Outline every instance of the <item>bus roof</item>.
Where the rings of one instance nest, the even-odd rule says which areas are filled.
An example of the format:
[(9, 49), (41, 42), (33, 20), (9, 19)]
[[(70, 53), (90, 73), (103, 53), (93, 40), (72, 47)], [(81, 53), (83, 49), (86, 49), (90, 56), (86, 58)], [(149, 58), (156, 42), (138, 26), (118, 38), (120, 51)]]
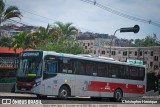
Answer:
[[(65, 57), (79, 59), (91, 61), (106, 62), (107, 63), (118, 64), (132, 66), (143, 67), (147, 67), (144, 65), (132, 64), (127, 62), (123, 62), (112, 59), (114, 58), (100, 56), (96, 57), (86, 54), (76, 54), (78, 55), (70, 54), (62, 53), (58, 53), (54, 51), (43, 51), (44, 54), (45, 55), (53, 55), (61, 57)], [(25, 50), (29, 52), (30, 51), (30, 52), (37, 51), (42, 51), (42, 50)]]

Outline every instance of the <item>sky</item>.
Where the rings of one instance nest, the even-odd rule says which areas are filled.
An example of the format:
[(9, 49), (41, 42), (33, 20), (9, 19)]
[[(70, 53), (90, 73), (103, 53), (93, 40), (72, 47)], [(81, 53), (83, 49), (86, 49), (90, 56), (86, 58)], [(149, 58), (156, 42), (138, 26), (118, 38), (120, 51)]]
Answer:
[(89, 31), (89, 32), (106, 34), (113, 35), (116, 30), (120, 28), (131, 27), (135, 25), (139, 25), (141, 30), (137, 33), (130, 32), (124, 33), (116, 32), (116, 36), (119, 38), (128, 39), (140, 39), (144, 38), (148, 35), (151, 35), (156, 34), (158, 39), (160, 40), (160, 0), (91, 0), (110, 8), (111, 8), (122, 13), (150, 21), (150, 20), (159, 24), (159, 27), (151, 24), (128, 19), (112, 13), (96, 6), (97, 5), (90, 4), (81, 0), (5, 0), (7, 6), (13, 5), (18, 7), (24, 16), (20, 19), (15, 18), (12, 20), (15, 20), (21, 23), (24, 23), (28, 25), (41, 26), (42, 26), (46, 27), (48, 23), (54, 25), (55, 20), (56, 21), (60, 21), (64, 23), (68, 23), (69, 22), (73, 23), (73, 26), (77, 27), (79, 29), (83, 32)]

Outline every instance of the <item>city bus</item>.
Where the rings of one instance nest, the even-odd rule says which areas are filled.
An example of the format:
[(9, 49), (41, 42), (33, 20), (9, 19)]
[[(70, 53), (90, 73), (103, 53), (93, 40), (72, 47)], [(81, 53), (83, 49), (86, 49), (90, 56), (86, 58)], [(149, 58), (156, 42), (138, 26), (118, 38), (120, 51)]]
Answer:
[(69, 97), (79, 96), (84, 97), (89, 97), (93, 99), (100, 98), (111, 98), (117, 101), (121, 101), (123, 97), (132, 97), (143, 96), (146, 91), (146, 67), (143, 65), (129, 64), (131, 63), (117, 61), (111, 58), (101, 57), (95, 57), (88, 55), (78, 55), (59, 53), (52, 51), (45, 51), (34, 50), (30, 51), (23, 51), (20, 55), (19, 60), (19, 64), (16, 79), (15, 91), (21, 93), (29, 93), (34, 94), (41, 98), (45, 98), (48, 96), (55, 96), (61, 99), (66, 99)]

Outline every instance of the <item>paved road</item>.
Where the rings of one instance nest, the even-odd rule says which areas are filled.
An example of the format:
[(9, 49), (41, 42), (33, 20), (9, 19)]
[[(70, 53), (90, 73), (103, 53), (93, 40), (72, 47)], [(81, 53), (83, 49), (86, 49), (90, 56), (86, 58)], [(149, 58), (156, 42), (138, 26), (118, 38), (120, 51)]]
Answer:
[(60, 100), (55, 97), (50, 97), (50, 95), (47, 99), (36, 99), (38, 98), (34, 95), (26, 94), (21, 94), (15, 93), (17, 94), (9, 93), (0, 93), (0, 104), (2, 103), (2, 99), (22, 100), (37, 100), (35, 99), (40, 100), (41, 100), (42, 104), (116, 104), (114, 103), (118, 104), (122, 102), (112, 102), (108, 99), (103, 99), (99, 101), (98, 100), (94, 101), (93, 101), (88, 97), (79, 97), (69, 98), (66, 100)]
[[(122, 105), (133, 104), (135, 103), (139, 105), (139, 104), (142, 105), (142, 101), (142, 100), (145, 101), (151, 101), (153, 102), (149, 102), (143, 103), (144, 104), (148, 106), (149, 105), (153, 107), (155, 107), (150, 103), (156, 103), (155, 106), (156, 107), (160, 107), (160, 96), (145, 96), (142, 98), (131, 98), (123, 99), (123, 102), (113, 102), (108, 99), (103, 99), (100, 101), (96, 100), (98, 101), (93, 101), (89, 98), (84, 98), (84, 97), (79, 98), (79, 97), (74, 98), (70, 98), (67, 100), (58, 100), (57, 98), (53, 97), (49, 97), (46, 99), (36, 99), (38, 98), (34, 95), (26, 94), (10, 93), (1, 93), (0, 91), (0, 105), (1, 103), (2, 105), (2, 100), (5, 99), (11, 99), (11, 102), (16, 104), (17, 102), (21, 100), (22, 102), (23, 100), (23, 104), (28, 104), (28, 101), (36, 101), (33, 103), (36, 103), (41, 104), (39, 103), (46, 104), (108, 104), (115, 105), (119, 104)], [(25, 102), (26, 100), (27, 102), (27, 103)], [(44, 105), (43, 107), (45, 107)], [(134, 107), (136, 107), (135, 105)], [(128, 104), (125, 104), (126, 103)], [(0, 106), (1, 107), (1, 105)]]

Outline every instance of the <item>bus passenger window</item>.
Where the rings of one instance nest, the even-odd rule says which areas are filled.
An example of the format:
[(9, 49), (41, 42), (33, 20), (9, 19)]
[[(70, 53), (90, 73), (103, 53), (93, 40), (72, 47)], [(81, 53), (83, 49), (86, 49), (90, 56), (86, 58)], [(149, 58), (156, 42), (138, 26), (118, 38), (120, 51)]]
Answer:
[(129, 67), (125, 66), (125, 79), (130, 79), (130, 76)]
[(91, 73), (93, 69), (92, 65), (90, 64), (86, 64), (86, 75), (87, 75), (91, 76), (92, 74)]
[(144, 80), (145, 73), (145, 69), (143, 68), (139, 68), (139, 80)]
[(98, 67), (98, 76), (102, 77), (106, 77), (106, 73), (105, 64), (99, 64)]
[(56, 73), (57, 71), (57, 62), (53, 62), (49, 61), (45, 64), (46, 72), (49, 73)]
[(86, 75), (91, 76), (97, 76), (96, 68), (95, 63), (91, 62), (87, 63), (86, 64)]
[(72, 61), (67, 60), (69, 61), (65, 62), (63, 62), (63, 66), (62, 73), (69, 73), (69, 74), (73, 73), (72, 69), (73, 69)]
[(85, 62), (81, 61), (77, 61), (77, 70), (79, 75), (85, 75)]
[(136, 67), (130, 67), (130, 75), (131, 79), (136, 80), (138, 79), (138, 73)]

